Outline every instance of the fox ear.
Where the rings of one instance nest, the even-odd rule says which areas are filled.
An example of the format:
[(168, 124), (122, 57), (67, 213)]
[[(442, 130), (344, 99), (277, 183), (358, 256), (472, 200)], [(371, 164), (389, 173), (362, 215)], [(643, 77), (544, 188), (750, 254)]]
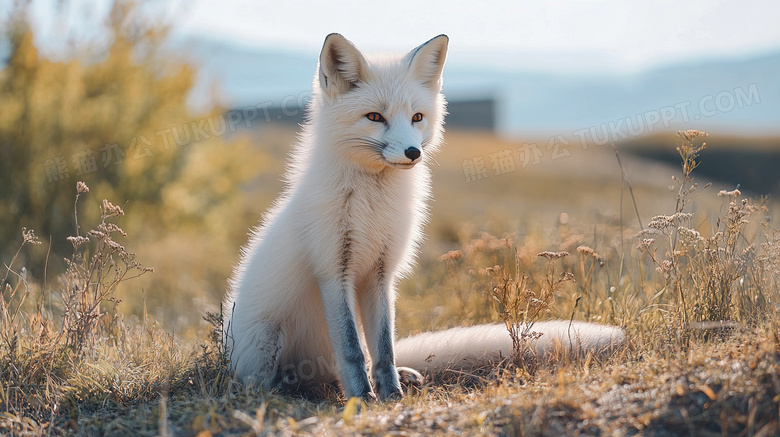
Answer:
[(414, 75), (421, 80), (427, 86), (437, 91), (441, 91), (442, 83), (441, 77), (446, 58), (449, 39), (447, 35), (442, 34), (430, 40), (414, 49), (404, 58), (409, 62), (409, 66)]
[(368, 63), (358, 49), (349, 41), (340, 34), (332, 33), (326, 37), (320, 56), (319, 65), (319, 78), (320, 86), (326, 91), (336, 91), (340, 93), (348, 91), (365, 79)]

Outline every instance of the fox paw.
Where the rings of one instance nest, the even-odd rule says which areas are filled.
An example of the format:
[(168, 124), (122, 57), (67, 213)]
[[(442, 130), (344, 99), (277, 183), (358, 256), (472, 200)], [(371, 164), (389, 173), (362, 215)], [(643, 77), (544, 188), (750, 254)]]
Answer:
[(397, 370), (399, 376), (399, 380), (403, 388), (407, 390), (412, 389), (418, 389), (424, 384), (425, 380), (422, 374), (414, 369), (407, 367), (398, 367)]
[(403, 394), (397, 382), (393, 381), (393, 378), (385, 378), (384, 382), (378, 378), (375, 383), (375, 389), (377, 394), (380, 401), (396, 401), (402, 398)]

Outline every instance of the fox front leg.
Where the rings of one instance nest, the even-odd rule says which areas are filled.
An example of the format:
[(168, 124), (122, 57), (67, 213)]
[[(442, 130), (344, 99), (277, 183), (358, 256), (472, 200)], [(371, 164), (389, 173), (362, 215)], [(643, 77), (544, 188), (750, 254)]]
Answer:
[(375, 390), (380, 400), (395, 399), (400, 399), (402, 395), (398, 371), (395, 365), (394, 345), (395, 327), (394, 295), (393, 279), (385, 276), (383, 267), (380, 265), (371, 277), (367, 286), (358, 296), (361, 319), (372, 364), (371, 374)]
[(321, 284), (320, 287), (328, 329), (334, 352), (336, 356), (341, 385), (346, 398), (358, 397), (370, 400), (375, 398), (368, 379), (365, 358), (361, 346), (358, 333), (355, 312), (355, 289), (353, 285), (345, 281), (334, 281), (327, 283)]

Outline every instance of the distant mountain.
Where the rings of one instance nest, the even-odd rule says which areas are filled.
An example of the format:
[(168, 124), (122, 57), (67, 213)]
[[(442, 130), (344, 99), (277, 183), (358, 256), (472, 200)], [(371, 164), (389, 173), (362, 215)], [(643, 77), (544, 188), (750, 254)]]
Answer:
[(508, 113), (499, 126), (508, 132), (575, 132), (587, 128), (599, 138), (608, 133), (611, 141), (619, 141), (623, 135), (636, 136), (658, 131), (694, 128), (716, 132), (768, 134), (780, 132), (780, 53), (751, 59), (707, 62), (673, 65), (631, 75), (578, 76), (570, 75), (527, 76), (521, 74), (505, 76), (506, 90), (504, 102)]
[[(480, 66), (451, 63), (445, 71), (445, 91), (450, 101), (494, 99), (495, 103), (495, 124), (502, 133), (524, 135), (562, 135), (568, 138), (615, 141), (655, 132), (691, 128), (739, 134), (780, 134), (780, 52), (743, 59), (730, 59), (683, 63), (631, 74), (580, 74), (563, 71), (544, 73), (517, 70), (509, 71)], [(221, 102), (230, 107), (266, 104), (277, 107), (302, 101), (309, 93), (318, 53), (294, 53), (236, 46), (225, 42), (192, 40), (187, 43), (179, 43), (200, 67), (200, 76), (192, 101), (193, 105), (204, 105), (211, 84), (216, 84)]]
[(200, 73), (190, 102), (196, 106), (201, 106), (209, 103), (211, 86), (216, 85), (220, 102), (228, 107), (242, 107), (261, 104), (271, 101), (278, 107), (285, 96), (296, 96), (311, 89), (311, 83), (317, 60), (317, 54), (291, 53), (269, 49), (262, 50), (232, 45), (221, 41), (199, 39), (175, 43), (177, 51), (186, 53)]

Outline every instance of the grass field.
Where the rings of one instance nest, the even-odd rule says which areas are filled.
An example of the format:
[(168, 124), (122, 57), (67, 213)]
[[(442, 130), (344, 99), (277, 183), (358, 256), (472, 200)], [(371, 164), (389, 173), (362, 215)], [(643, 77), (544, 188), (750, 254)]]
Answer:
[[(31, 277), (15, 259), (4, 260), (0, 373), (0, 428), (9, 435), (454, 435), (714, 435), (771, 436), (780, 433), (780, 345), (778, 315), (780, 268), (780, 237), (770, 219), (778, 213), (777, 205), (747, 198), (730, 186), (708, 186), (696, 177), (695, 163), (707, 159), (706, 139), (691, 131), (669, 143), (668, 148), (680, 147), (682, 167), (665, 166), (622, 154), (619, 166), (615, 151), (610, 147), (572, 148), (559, 157), (539, 141), (540, 155), (523, 160), (531, 145), (477, 132), (447, 132), (447, 145), (433, 166), (435, 200), (425, 242), (414, 274), (400, 283), (397, 320), (399, 336), (434, 329), (524, 318), (582, 320), (619, 325), (628, 332), (629, 344), (608, 360), (591, 357), (547, 367), (504, 365), (479, 374), (441, 373), (397, 403), (362, 406), (328, 388), (303, 394), (259, 393), (232, 379), (219, 342), (219, 316), (214, 313), (243, 235), (281, 187), (278, 179), (293, 130), (271, 128), (256, 133), (253, 141), (264, 165), (242, 191), (253, 203), (238, 213), (240, 230), (188, 240), (190, 234), (152, 239), (126, 235), (119, 227), (132, 218), (110, 202), (98, 203), (84, 185), (72, 189), (79, 208), (100, 206), (101, 217), (73, 232), (74, 255), (65, 262), (66, 273), (57, 277)], [(512, 298), (539, 310), (509, 316), (494, 298), (514, 286)], [(209, 282), (195, 272), (203, 269), (207, 261), (211, 284), (196, 296), (201, 309), (194, 311), (188, 281)], [(193, 254), (195, 244), (223, 245), (213, 263)], [(46, 249), (29, 230), (19, 238), (20, 252)], [(160, 281), (170, 285), (169, 296), (148, 296), (143, 292)], [(536, 256), (542, 251), (569, 252), (558, 261)]]

